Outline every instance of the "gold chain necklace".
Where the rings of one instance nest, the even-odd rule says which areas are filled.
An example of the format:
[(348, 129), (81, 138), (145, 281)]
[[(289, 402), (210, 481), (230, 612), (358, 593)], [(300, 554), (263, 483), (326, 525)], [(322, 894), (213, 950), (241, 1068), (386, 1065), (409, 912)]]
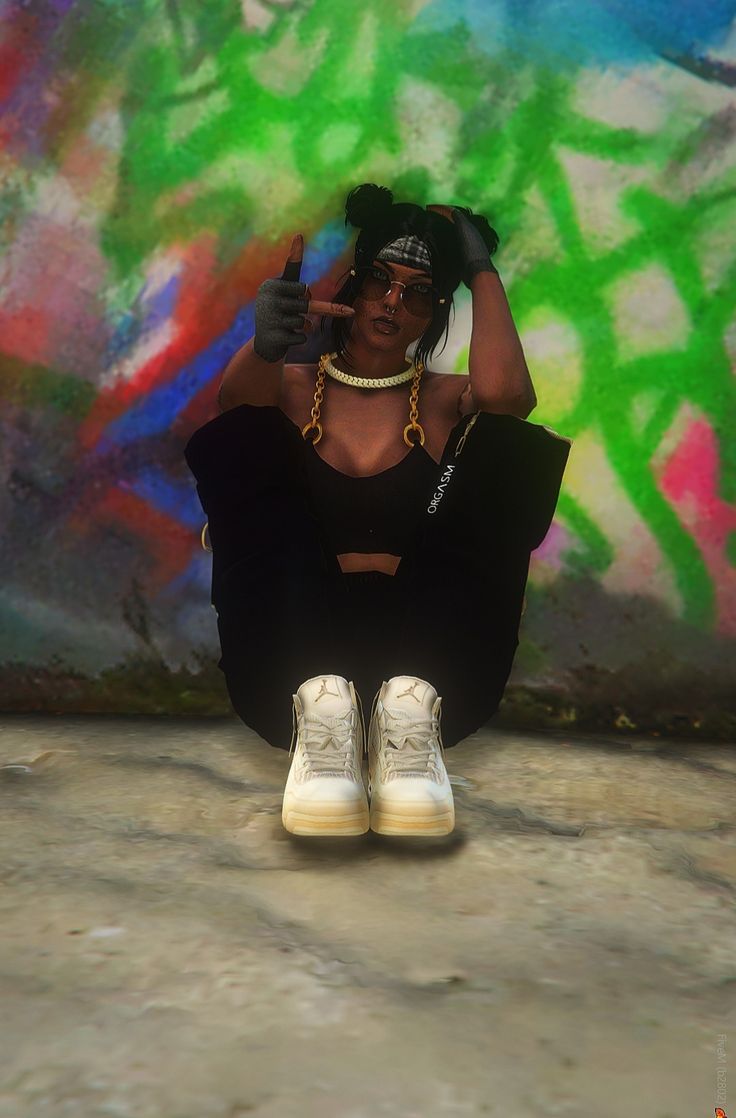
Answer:
[(308, 432), (317, 432), (311, 436), (311, 441), (316, 445), (322, 437), (322, 426), (320, 422), (320, 406), (323, 398), (326, 370), (337, 379), (362, 387), (382, 387), (405, 382), (412, 378), (412, 384), (410, 392), (410, 420), (403, 430), (403, 439), (407, 446), (412, 447), (416, 444), (408, 436), (409, 431), (417, 432), (420, 445), (424, 446), (425, 438), (423, 429), (418, 422), (418, 394), (420, 380), (425, 367), (421, 361), (413, 363), (405, 372), (392, 377), (370, 382), (365, 378), (351, 377), (348, 381), (349, 374), (344, 374), (332, 365), (332, 358), (338, 355), (334, 353), (321, 355), (318, 368), (316, 388), (310, 421), (302, 428), (302, 434), (305, 440), (310, 438)]
[(410, 361), (402, 373), (383, 378), (365, 378), (346, 373), (334, 367), (331, 358), (337, 354), (327, 354), (325, 362), (325, 372), (334, 379), (356, 387), (376, 389), (398, 385), (412, 379), (416, 365)]

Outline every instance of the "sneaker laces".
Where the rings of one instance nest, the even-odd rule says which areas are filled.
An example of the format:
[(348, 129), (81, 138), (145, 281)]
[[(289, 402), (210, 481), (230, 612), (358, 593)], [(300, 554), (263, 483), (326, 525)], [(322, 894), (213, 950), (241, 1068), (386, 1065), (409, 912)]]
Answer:
[(353, 768), (354, 752), (350, 748), (356, 740), (357, 723), (354, 718), (355, 708), (351, 707), (344, 715), (331, 715), (301, 714), (297, 728), (296, 707), (292, 707), (292, 738), (289, 753), (291, 757), (296, 735), (302, 747), (305, 766), (311, 771), (334, 772), (341, 776), (347, 767)]
[(439, 727), (439, 718), (435, 716), (421, 718), (411, 712), (398, 708), (389, 709), (384, 707), (385, 726), (380, 735), (398, 748), (384, 751), (388, 767), (399, 773), (426, 773), (428, 765), (439, 775), (436, 762), (436, 750), (439, 746), (440, 754), (444, 754)]

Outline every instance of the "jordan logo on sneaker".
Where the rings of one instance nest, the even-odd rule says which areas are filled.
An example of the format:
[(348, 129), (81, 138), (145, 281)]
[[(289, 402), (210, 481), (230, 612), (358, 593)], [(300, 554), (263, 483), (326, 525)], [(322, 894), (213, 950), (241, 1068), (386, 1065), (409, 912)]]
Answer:
[(327, 687), (327, 680), (324, 678), (322, 678), (321, 683), (321, 688), (319, 692), (316, 696), (314, 702), (320, 701), (318, 700), (325, 695), (332, 695), (339, 698), (340, 696), (339, 691), (334, 692), (330, 692)]
[(408, 695), (413, 698), (421, 705), (422, 701), (414, 692), (415, 688), (419, 685), (419, 681), (413, 682), (408, 689), (401, 693), (397, 694), (397, 698), (403, 697)]

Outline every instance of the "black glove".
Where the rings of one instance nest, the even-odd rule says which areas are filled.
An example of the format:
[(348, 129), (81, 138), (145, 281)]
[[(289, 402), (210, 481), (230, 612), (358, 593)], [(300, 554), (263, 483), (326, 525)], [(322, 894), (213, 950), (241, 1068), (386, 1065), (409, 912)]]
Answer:
[(354, 317), (354, 307), (318, 300), (312, 300), (308, 286), (299, 280), (303, 258), (303, 237), (299, 233), (293, 238), (288, 258), (281, 277), (268, 279), (262, 283), (258, 291), (255, 304), (255, 332), (253, 348), (256, 354), (267, 362), (276, 363), (284, 358), (289, 348), (304, 344), (313, 327), (308, 314), (337, 315), (344, 317)]
[[(309, 301), (306, 284), (298, 280), (300, 264), (296, 264), (297, 279), (271, 278), (264, 281), (258, 289), (255, 305), (255, 333), (253, 346), (255, 353), (265, 361), (273, 363), (281, 361), (291, 347), (304, 344), (307, 339), (304, 324)], [(284, 271), (293, 270), (294, 265), (288, 263)]]

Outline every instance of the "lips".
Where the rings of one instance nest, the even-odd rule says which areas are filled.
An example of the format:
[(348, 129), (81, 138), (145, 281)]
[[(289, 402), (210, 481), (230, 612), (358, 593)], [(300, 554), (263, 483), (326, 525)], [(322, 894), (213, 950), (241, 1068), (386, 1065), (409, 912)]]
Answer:
[(391, 329), (394, 333), (398, 331), (399, 328), (397, 324), (385, 318), (378, 318), (374, 320), (374, 325), (379, 326), (384, 326)]

